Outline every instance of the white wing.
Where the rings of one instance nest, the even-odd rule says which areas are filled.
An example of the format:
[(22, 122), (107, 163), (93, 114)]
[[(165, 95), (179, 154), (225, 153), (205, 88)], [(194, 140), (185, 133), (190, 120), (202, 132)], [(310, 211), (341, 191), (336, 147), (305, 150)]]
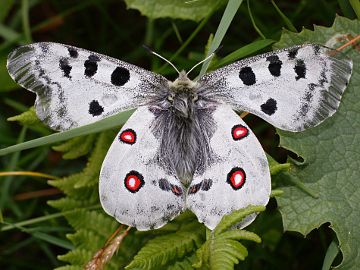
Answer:
[[(269, 199), (271, 188), (271, 181), (267, 159), (263, 150), (256, 137), (245, 123), (229, 106), (221, 105), (213, 113), (214, 122), (216, 123), (216, 130), (210, 141), (210, 145), (218, 160), (204, 171), (203, 175), (195, 174), (187, 193), (187, 205), (197, 216), (200, 222), (204, 223), (208, 228), (213, 229), (219, 222), (223, 215), (227, 214), (235, 210), (251, 205), (266, 205)], [(255, 215), (247, 217), (239, 226), (244, 227), (254, 220)]]
[(339, 105), (341, 97), (350, 79), (352, 68), (352, 62), (340, 53), (322, 46), (314, 44), (306, 44), (272, 52), (239, 61), (205, 75), (199, 80), (201, 91), (210, 92), (217, 99), (221, 99), (232, 106), (234, 110), (248, 111), (262, 118), (278, 128), (291, 131), (300, 131), (318, 124), (335, 113)]
[(166, 172), (160, 162), (158, 152), (161, 138), (156, 138), (152, 131), (152, 126), (155, 118), (146, 105), (138, 109), (130, 118), (121, 130), (111, 146), (104, 161), (100, 175), (99, 191), (101, 203), (105, 211), (110, 215), (117, 219), (120, 223), (135, 227), (139, 230), (147, 230), (161, 227), (184, 210), (185, 198), (184, 188), (174, 173)]
[(64, 130), (91, 123), (115, 113), (146, 104), (150, 98), (161, 90), (162, 86), (167, 84), (167, 80), (161, 76), (110, 57), (67, 45), (43, 42), (22, 46), (10, 53), (7, 66), (9, 73), (15, 81), (25, 88), (36, 93), (37, 97), (35, 105), (38, 117), (49, 126), (56, 130)]

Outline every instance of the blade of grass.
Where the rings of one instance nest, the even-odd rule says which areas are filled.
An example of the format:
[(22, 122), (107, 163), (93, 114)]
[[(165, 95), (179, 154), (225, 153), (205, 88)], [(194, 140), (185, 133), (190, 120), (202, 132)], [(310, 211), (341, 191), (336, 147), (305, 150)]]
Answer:
[(15, 1), (13, 0), (2, 0), (1, 3), (0, 18), (0, 22), (4, 22), (3, 21), (7, 16), (11, 8), (15, 3)]
[(148, 19), (146, 25), (146, 32), (144, 40), (144, 44), (148, 46), (151, 46), (153, 41), (154, 33), (154, 24), (155, 24), (153, 19)]
[[(236, 13), (240, 6), (243, 1), (241, 0), (229, 0), (222, 17), (216, 32), (212, 43), (206, 56), (206, 57), (210, 55), (212, 53), (218, 48), (226, 33)], [(200, 77), (205, 74), (205, 73), (209, 66), (210, 62), (211, 61), (205, 61), (202, 66), (199, 76)]]
[(257, 26), (253, 17), (250, 7), (250, 2), (251, 1), (247, 0), (247, 4), (248, 10), (249, 15), (254, 28), (259, 35), (264, 39), (266, 39), (266, 37), (265, 36)]
[(25, 36), (25, 40), (27, 43), (31, 43), (32, 41), (29, 18), (29, 4), (28, 0), (22, 0), (21, 3), (22, 21), (23, 27), (23, 31)]
[[(34, 237), (38, 239), (42, 240), (54, 245), (70, 250), (71, 250), (75, 247), (68, 241), (45, 233), (39, 232), (35, 232), (33, 233), (29, 233)], [(25, 231), (26, 233), (26, 230)]]
[(239, 59), (243, 58), (252, 54), (258, 51), (267, 47), (275, 42), (275, 40), (267, 39), (263, 39), (261, 40), (255, 41), (242, 47), (226, 56), (217, 62), (216, 63), (215, 67), (210, 68), (214, 69), (218, 68), (226, 64), (231, 63)]
[(350, 19), (355, 19), (356, 17), (356, 15), (351, 5), (348, 0), (338, 0), (338, 3), (342, 12), (344, 16)]
[[(10, 188), (13, 176), (7, 176), (1, 184), (0, 208), (3, 209), (5, 205), (5, 203), (9, 200)], [(20, 156), (20, 152), (16, 152), (18, 153), (15, 153), (11, 156), (9, 164), (6, 169), (8, 171), (12, 171), (15, 169)], [(17, 142), (20, 143), (24, 141), (26, 134), (27, 128), (23, 127), (19, 135)]]
[(19, 38), (20, 34), (15, 31), (12, 29), (8, 27), (7, 27), (0, 23), (0, 36), (6, 40), (9, 41), (15, 40), (15, 39)]
[[(9, 224), (0, 228), (0, 231), (6, 231), (18, 228), (21, 229), (21, 227), (38, 223), (61, 217), (65, 215), (70, 214), (76, 213), (76, 211), (83, 210), (87, 210), (100, 209), (100, 204), (99, 204), (91, 206), (82, 208), (81, 208), (65, 211), (58, 213), (48, 215), (35, 218), (26, 220), (19, 222), (11, 224)], [(7, 222), (3, 222), (4, 225)]]
[(181, 35), (177, 26), (174, 21), (171, 21), (171, 24), (175, 34), (179, 42), (179, 43), (183, 43), (183, 41)]
[(123, 112), (109, 117), (94, 123), (62, 132), (53, 134), (43, 137), (22, 143), (11, 146), (6, 148), (0, 149), (0, 156), (15, 152), (40, 146), (44, 145), (51, 144), (69, 139), (75, 137), (98, 132), (109, 129), (114, 127), (123, 125), (133, 112), (134, 110)]
[(339, 249), (338, 244), (334, 241), (332, 241), (329, 246), (326, 253), (323, 263), (322, 270), (327, 270), (331, 269), (331, 266), (334, 260), (339, 252)]
[(278, 7), (274, 1), (275, 0), (271, 0), (271, 2), (274, 7), (280, 16), (283, 20), (288, 29), (293, 32), (297, 32), (297, 30), (290, 20), (286, 17), (286, 16)]
[[(212, 13), (210, 13), (206, 18), (205, 17), (191, 34), (185, 41), (182, 45), (172, 56), (169, 60), (170, 62), (174, 60), (190, 43), (197, 35), (200, 30), (204, 27), (212, 15)], [(169, 63), (165, 63), (157, 70), (154, 71), (160, 74), (168, 64)]]
[(358, 19), (360, 19), (360, 1), (358, 0), (349, 0), (350, 3)]

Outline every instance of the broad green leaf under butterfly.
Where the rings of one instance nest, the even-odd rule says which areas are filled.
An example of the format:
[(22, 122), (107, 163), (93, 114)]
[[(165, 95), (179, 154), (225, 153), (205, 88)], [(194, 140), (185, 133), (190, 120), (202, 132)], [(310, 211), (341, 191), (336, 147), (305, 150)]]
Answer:
[(128, 8), (136, 9), (140, 11), (142, 15), (144, 15), (152, 19), (167, 17), (183, 19), (187, 19), (191, 20), (198, 21), (207, 16), (207, 15), (227, 1), (221, 0), (215, 0), (211, 1), (203, 0), (192, 1), (178, 0), (151, 0), (147, 1), (137, 0), (125, 0)]
[[(354, 64), (352, 77), (349, 85), (342, 99), (338, 112), (332, 117), (319, 126), (300, 133), (294, 133), (279, 131), (281, 146), (294, 152), (304, 159), (304, 163), (300, 165), (294, 165), (291, 171), (296, 176), (302, 180), (307, 188), (317, 193), (318, 199), (313, 197), (296, 187), (283, 187), (284, 195), (276, 198), (283, 217), (284, 230), (297, 231), (305, 235), (327, 222), (331, 223), (331, 228), (335, 231), (338, 238), (343, 257), (342, 263), (336, 269), (360, 269), (360, 255), (358, 247), (360, 240), (360, 210), (359, 206), (360, 198), (360, 184), (359, 180), (360, 170), (360, 94), (359, 90), (360, 82), (360, 54), (358, 45), (344, 49), (345, 54), (352, 59)], [(325, 27), (315, 26), (314, 31), (304, 30), (300, 34), (284, 31), (280, 40), (274, 47), (280, 48), (295, 44), (301, 44), (307, 42), (314, 42), (336, 48), (343, 44), (347, 41), (346, 37), (357, 36), (360, 32), (360, 22), (356, 20), (352, 21), (342, 17), (337, 17), (332, 27)]]

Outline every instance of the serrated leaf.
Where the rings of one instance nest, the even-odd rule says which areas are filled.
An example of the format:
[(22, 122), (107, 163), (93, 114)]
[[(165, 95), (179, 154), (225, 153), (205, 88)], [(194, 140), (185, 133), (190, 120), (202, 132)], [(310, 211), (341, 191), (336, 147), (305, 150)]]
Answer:
[(177, 232), (159, 236), (149, 241), (139, 252), (134, 258), (134, 259), (125, 269), (158, 269), (168, 264), (172, 261), (182, 259), (186, 255), (194, 251), (203, 243), (204, 230), (195, 221), (194, 223)]
[(147, 18), (155, 19), (159, 18), (170, 17), (174, 19), (187, 19), (191, 20), (198, 21), (205, 17), (214, 10), (218, 8), (227, 1), (223, 0), (215, 0), (211, 1), (203, 0), (192, 1), (176, 0), (150, 0), (146, 1), (140, 0), (125, 0), (127, 7), (132, 9), (136, 9), (140, 11), (142, 15), (149, 17)]
[(210, 239), (198, 250), (197, 255), (199, 259), (193, 266), (198, 269), (215, 270), (219, 269), (226, 270), (233, 270), (235, 264), (238, 264), (240, 260), (244, 260), (248, 254), (247, 250), (242, 244), (237, 241), (229, 239)]
[[(291, 173), (303, 181), (306, 187), (319, 195), (317, 199), (295, 187), (283, 187), (284, 195), (276, 198), (283, 217), (284, 229), (293, 231), (297, 231), (305, 235), (327, 222), (331, 222), (331, 228), (335, 231), (338, 238), (343, 257), (342, 263), (336, 269), (360, 269), (359, 247), (360, 237), (360, 210), (359, 206), (360, 200), (360, 186), (359, 182), (360, 168), (360, 94), (359, 90), (360, 82), (360, 55), (358, 46), (350, 47), (343, 51), (354, 61), (353, 74), (349, 85), (343, 96), (339, 109), (335, 115), (319, 126), (300, 133), (294, 133), (279, 131), (280, 139), (280, 145), (296, 153), (304, 159), (304, 165), (293, 164)], [(314, 31), (304, 30), (298, 34), (284, 31), (280, 40), (275, 46), (277, 48), (286, 47), (307, 42), (313, 42), (327, 45), (335, 48), (345, 43), (349, 35), (356, 36), (360, 33), (360, 21), (347, 19), (342, 17), (336, 17), (334, 24), (330, 28), (314, 26)]]
[(175, 262), (175, 263), (166, 268), (166, 270), (191, 270), (193, 269), (192, 265), (195, 261), (196, 259), (196, 255), (194, 254), (188, 257), (185, 257), (183, 260)]
[(213, 233), (215, 236), (220, 234), (232, 227), (236, 226), (238, 224), (246, 217), (251, 214), (257, 213), (265, 210), (265, 206), (255, 206), (249, 205), (251, 206), (237, 210), (234, 211), (229, 214), (224, 216), (214, 230)]
[(200, 269), (206, 269), (215, 270), (219, 269), (230, 270), (234, 269), (234, 265), (239, 263), (240, 260), (244, 260), (248, 254), (246, 247), (241, 244), (238, 240), (249, 240), (260, 244), (261, 240), (260, 237), (254, 233), (248, 231), (237, 229), (229, 229), (234, 227), (248, 215), (264, 210), (265, 206), (250, 206), (236, 211), (234, 211), (230, 214), (223, 217), (217, 227), (209, 234), (205, 243), (196, 251), (197, 261), (194, 262), (193, 267)]
[(56, 151), (61, 152), (63, 152), (63, 159), (75, 159), (85, 155), (89, 152), (93, 145), (93, 143), (97, 135), (95, 134), (90, 134), (90, 135), (73, 138), (59, 145), (51, 147)]

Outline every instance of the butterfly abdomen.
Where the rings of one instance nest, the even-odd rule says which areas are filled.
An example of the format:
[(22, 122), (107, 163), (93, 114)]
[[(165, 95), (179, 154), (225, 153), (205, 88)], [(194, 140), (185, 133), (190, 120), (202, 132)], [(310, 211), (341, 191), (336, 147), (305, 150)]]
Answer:
[(175, 172), (184, 185), (188, 185), (191, 181), (195, 171), (204, 171), (211, 159), (212, 153), (209, 143), (215, 127), (210, 108), (200, 108), (195, 100), (193, 100), (193, 93), (188, 92), (187, 97), (181, 93), (175, 96), (173, 101), (161, 110), (154, 110), (155, 118), (152, 131), (161, 141), (157, 159), (162, 163), (162, 167), (170, 172)]

